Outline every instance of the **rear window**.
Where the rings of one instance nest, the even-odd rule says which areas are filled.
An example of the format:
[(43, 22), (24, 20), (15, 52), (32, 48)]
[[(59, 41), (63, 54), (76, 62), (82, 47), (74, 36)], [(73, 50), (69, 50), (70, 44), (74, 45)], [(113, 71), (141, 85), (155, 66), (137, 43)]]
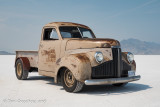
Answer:
[(44, 35), (43, 40), (58, 40), (58, 35), (56, 31), (56, 29), (52, 28), (48, 28), (44, 30)]

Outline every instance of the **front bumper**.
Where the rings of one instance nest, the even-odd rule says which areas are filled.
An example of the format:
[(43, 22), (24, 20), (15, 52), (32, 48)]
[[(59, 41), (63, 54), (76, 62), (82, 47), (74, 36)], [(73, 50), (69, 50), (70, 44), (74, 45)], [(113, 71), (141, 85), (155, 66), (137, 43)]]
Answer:
[(85, 80), (85, 84), (88, 85), (100, 85), (113, 84), (121, 83), (125, 83), (138, 80), (142, 77), (139, 75), (135, 76), (129, 77), (115, 78), (103, 79), (97, 79)]

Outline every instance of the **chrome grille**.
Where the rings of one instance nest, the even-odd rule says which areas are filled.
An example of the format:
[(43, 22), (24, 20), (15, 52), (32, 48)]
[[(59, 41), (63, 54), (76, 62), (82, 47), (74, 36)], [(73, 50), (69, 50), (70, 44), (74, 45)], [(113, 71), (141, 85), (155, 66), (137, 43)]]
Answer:
[(93, 67), (92, 68), (92, 75), (91, 73), (92, 78), (116, 78), (120, 77), (124, 75), (123, 69), (124, 69), (126, 73), (126, 70), (132, 69), (131, 68), (128, 64), (123, 61), (122, 62), (121, 53), (121, 49), (119, 48), (112, 48), (112, 50), (113, 60), (105, 62), (97, 66)]

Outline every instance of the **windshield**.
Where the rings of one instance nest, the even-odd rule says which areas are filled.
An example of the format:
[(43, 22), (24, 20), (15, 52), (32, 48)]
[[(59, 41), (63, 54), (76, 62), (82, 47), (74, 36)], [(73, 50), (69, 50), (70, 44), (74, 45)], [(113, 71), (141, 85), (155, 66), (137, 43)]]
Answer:
[(94, 36), (91, 30), (84, 28), (80, 27), (76, 27), (66, 26), (64, 27), (60, 27), (59, 29), (62, 36), (62, 38), (94, 38)]

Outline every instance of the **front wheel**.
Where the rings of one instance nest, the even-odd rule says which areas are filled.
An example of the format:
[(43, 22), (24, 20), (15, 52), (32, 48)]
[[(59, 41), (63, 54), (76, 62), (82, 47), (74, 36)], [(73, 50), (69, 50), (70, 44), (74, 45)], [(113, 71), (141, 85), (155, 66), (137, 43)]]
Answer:
[(84, 83), (76, 80), (76, 79), (72, 73), (69, 69), (65, 69), (62, 73), (61, 71), (61, 81), (64, 88), (67, 92), (78, 92), (82, 90)]

